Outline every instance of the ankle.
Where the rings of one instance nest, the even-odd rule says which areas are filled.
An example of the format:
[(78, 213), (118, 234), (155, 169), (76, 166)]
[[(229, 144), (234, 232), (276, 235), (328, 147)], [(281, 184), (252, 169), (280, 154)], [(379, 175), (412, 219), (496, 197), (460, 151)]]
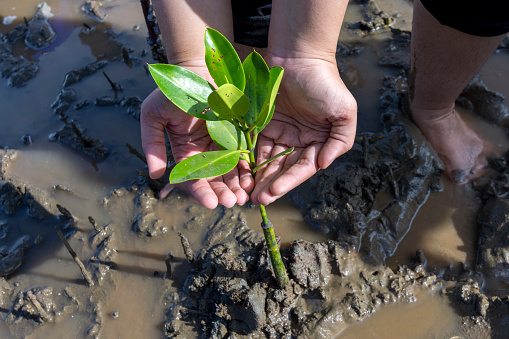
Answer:
[(442, 108), (435, 108), (431, 109), (427, 107), (420, 107), (414, 104), (410, 104), (410, 113), (412, 120), (416, 123), (429, 123), (438, 122), (447, 118), (455, 114), (455, 107), (454, 103), (451, 105), (449, 105)]

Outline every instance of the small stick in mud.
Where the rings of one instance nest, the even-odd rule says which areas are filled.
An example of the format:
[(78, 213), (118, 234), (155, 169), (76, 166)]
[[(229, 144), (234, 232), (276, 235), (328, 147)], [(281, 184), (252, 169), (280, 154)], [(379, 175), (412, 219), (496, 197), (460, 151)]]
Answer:
[(133, 64), (129, 54), (129, 52), (126, 48), (122, 48), (122, 56), (124, 61), (129, 68), (132, 68)]
[(40, 315), (41, 319), (45, 321), (52, 321), (53, 319), (51, 315), (44, 309), (31, 290), (28, 290), (26, 294), (29, 299), (32, 303)]
[(172, 254), (170, 253), (169, 252), (165, 258), (165, 262), (167, 270), (166, 273), (165, 278), (167, 279), (171, 279), (172, 275), (171, 261), (173, 258)]
[(97, 233), (101, 233), (102, 231), (102, 230), (95, 220), (92, 216), (89, 216), (88, 219), (89, 221), (92, 225)]
[(107, 80), (113, 90), (114, 90), (115, 94), (116, 95), (118, 91), (122, 91), (122, 89), (120, 85), (115, 82), (112, 81), (107, 74), (103, 71), (102, 72), (103, 74)]
[(140, 5), (141, 3), (142, 10), (147, 28), (148, 33), (149, 35), (149, 39), (150, 39), (152, 43), (156, 43), (158, 36), (156, 33), (152, 24), (148, 18), (150, 5), (150, 0), (140, 0)]
[(57, 225), (55, 228), (60, 238), (64, 244), (66, 248), (78, 266), (85, 280), (89, 287), (95, 286), (94, 285), (94, 283), (90, 274), (86, 269), (83, 263), (79, 258), (76, 253), (72, 248), (67, 240)]
[(194, 262), (194, 253), (190, 246), (189, 240), (180, 232), (178, 232), (179, 237), (180, 235), (182, 245), (184, 252), (185, 255), (188, 261), (192, 262), (190, 263)]
[[(86, 139), (85, 138), (75, 123), (71, 121), (72, 122), (68, 123), (70, 125), (73, 131), (76, 135), (77, 137), (83, 145), (84, 147), (88, 147), (90, 146), (90, 142)], [(68, 122), (64, 121), (65, 122), (67, 123)]]
[(134, 155), (146, 164), (147, 164), (147, 161), (145, 157), (136, 149), (131, 145), (128, 143), (126, 143), (126, 147), (129, 149), (129, 153)]
[(59, 204), (56, 205), (56, 206), (60, 213), (66, 217), (74, 220), (74, 218), (68, 209), (67, 209)]

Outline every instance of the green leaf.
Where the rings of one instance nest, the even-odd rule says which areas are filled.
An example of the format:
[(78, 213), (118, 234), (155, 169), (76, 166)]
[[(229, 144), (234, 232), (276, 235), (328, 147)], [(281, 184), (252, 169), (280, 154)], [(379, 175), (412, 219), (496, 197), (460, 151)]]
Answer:
[(275, 106), (275, 102), (278, 91), (284, 72), (283, 68), (279, 67), (274, 67), (270, 69), (268, 91), (261, 109), (260, 113), (255, 122), (254, 125), (260, 131), (269, 123), (272, 117), (274, 110)]
[(209, 134), (212, 139), (216, 144), (220, 148), (224, 150), (240, 150), (238, 149), (247, 150), (247, 145), (244, 134), (237, 128), (232, 124), (225, 120), (220, 120), (218, 121), (207, 121), (206, 123)]
[(231, 44), (222, 34), (215, 30), (207, 27), (205, 34), (205, 60), (210, 74), (218, 87), (228, 83), (236, 86), (239, 90), (244, 91), (245, 87), (245, 77), (241, 62), (235, 50)]
[(184, 182), (189, 180), (206, 178), (219, 176), (229, 172), (235, 168), (239, 161), (240, 151), (222, 150), (224, 151), (214, 151), (201, 153), (185, 159), (176, 165), (170, 174), (170, 183), (174, 184)]
[(267, 93), (267, 89), (269, 81), (269, 69), (262, 56), (254, 50), (244, 61), (243, 64), (246, 80), (246, 87), (244, 92), (250, 101), (249, 111), (244, 118), (248, 125), (253, 125), (263, 105)]
[(242, 117), (246, 114), (249, 108), (249, 100), (246, 95), (235, 86), (231, 84), (224, 84), (216, 90), (211, 93), (208, 98), (208, 103), (211, 109), (212, 108), (219, 118), (227, 120), (236, 119), (243, 122)]
[(198, 118), (208, 120), (219, 120), (210, 108), (207, 101), (208, 97), (214, 88), (208, 81), (191, 71), (179, 66), (163, 64), (154, 64), (149, 66), (150, 73), (158, 86), (168, 99), (174, 103), (178, 107), (185, 112)]

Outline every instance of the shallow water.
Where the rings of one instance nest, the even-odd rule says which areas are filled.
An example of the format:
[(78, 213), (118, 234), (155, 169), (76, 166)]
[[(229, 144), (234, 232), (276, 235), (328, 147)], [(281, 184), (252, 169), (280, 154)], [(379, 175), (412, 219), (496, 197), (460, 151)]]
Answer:
[[(112, 223), (120, 226), (118, 255), (115, 264), (120, 278), (115, 282), (114, 292), (105, 299), (105, 312), (111, 315), (103, 325), (106, 338), (161, 338), (166, 298), (160, 294), (166, 269), (164, 259), (169, 252), (175, 259), (173, 267), (174, 288), (180, 286), (190, 266), (185, 260), (177, 230), (185, 230), (194, 251), (202, 248), (203, 232), (184, 229), (185, 216), (182, 212), (194, 203), (190, 198), (183, 198), (179, 205), (168, 209), (162, 204), (156, 214), (171, 227), (166, 235), (145, 240), (132, 232), (131, 220), (134, 212), (130, 195), (115, 201), (118, 206), (108, 213), (102, 201), (112, 190), (129, 184), (143, 164), (127, 151), (126, 141), (141, 151), (139, 124), (120, 107), (95, 107), (94, 98), (114, 94), (100, 71), (72, 86), (78, 94), (77, 102), (89, 98), (93, 103), (79, 111), (70, 108), (66, 114), (79, 120), (90, 136), (101, 139), (111, 152), (104, 161), (95, 162), (62, 144), (48, 141), (48, 135), (62, 127), (63, 123), (49, 108), (60, 90), (65, 73), (98, 59), (119, 60), (121, 45), (133, 49), (131, 56), (140, 60), (131, 69), (121, 61), (113, 61), (102, 70), (124, 89), (120, 95), (146, 97), (155, 86), (143, 67), (145, 62), (152, 62), (149, 54), (143, 57), (138, 54), (146, 48), (144, 23), (138, 0), (120, 0), (106, 3), (109, 24), (98, 24), (80, 13), (81, 1), (49, 0), (55, 15), (50, 21), (59, 34), (50, 47), (39, 51), (29, 50), (18, 40), (13, 53), (39, 61), (40, 72), (22, 88), (10, 88), (0, 79), (0, 100), (2, 104), (0, 131), (0, 145), (22, 150), (21, 154), (9, 171), (40, 188), (52, 192), (50, 196), (65, 206), (78, 218), (79, 232), (70, 244), (84, 257), (89, 255), (83, 245), (93, 228), (86, 219), (91, 215), (101, 225)], [(407, 262), (416, 249), (424, 249), (430, 264), (440, 266), (474, 260), (477, 203), (467, 187), (458, 188), (444, 182), (444, 192), (432, 194), (416, 216), (411, 229), (388, 264), (393, 267)], [(23, 210), (12, 216), (1, 215), (0, 219), (19, 226), (20, 231), (42, 239), (41, 244), (33, 247), (26, 253), (24, 267), (8, 281), (19, 281), (22, 289), (51, 284), (57, 289), (74, 284), (82, 284), (80, 272), (54, 232), (52, 226), (26, 216)], [(422, 294), (416, 303), (392, 305), (377, 312), (364, 322), (342, 332), (340, 338), (376, 337), (381, 338), (408, 338), (408, 333), (398, 325), (399, 332), (389, 330), (395, 322), (404, 323), (419, 333), (441, 337), (448, 332), (447, 326), (457, 321), (451, 308), (440, 298)], [(377, 38), (366, 37), (365, 49), (360, 56), (346, 58), (359, 71), (347, 74), (346, 82), (359, 102), (359, 131), (376, 131), (381, 125), (378, 116), (378, 90), (383, 76), (387, 71), (376, 66)], [(301, 214), (287, 198), (268, 206), (268, 213), (284, 246), (298, 238), (313, 241), (327, 240), (324, 236), (312, 231), (306, 224)], [(56, 324), (48, 324), (28, 338), (85, 338), (90, 314), (75, 313), (62, 319)], [(481, 73), (482, 80), (492, 89), (509, 96), (507, 54), (500, 53), (493, 56)], [(39, 0), (0, 1), (0, 16), (14, 15), (18, 17), (13, 25), (0, 26), (0, 33), (8, 32), (25, 17), (32, 18)], [(503, 150), (509, 148), (505, 132), (475, 118), (468, 119)], [(244, 210), (249, 226), (257, 230), (260, 222), (257, 208)], [(0, 338), (17, 338), (20, 334), (12, 333), (0, 322)], [(32, 135), (33, 144), (27, 147), (20, 142), (25, 133)], [(354, 21), (359, 14), (352, 6), (345, 21)], [(403, 10), (402, 29), (411, 22), (405, 6)], [(96, 27), (94, 33), (84, 33), (83, 22)], [(72, 194), (51, 188), (58, 184), (70, 189)], [(420, 319), (420, 329), (413, 327), (414, 319)], [(113, 40), (109, 39), (112, 31), (118, 36)], [(135, 24), (142, 28), (134, 31)]]
[(436, 296), (432, 296), (427, 293), (417, 293), (417, 302), (407, 303), (399, 303), (387, 306), (380, 312), (376, 312), (359, 324), (351, 326), (340, 333), (335, 339), (350, 339), (365, 338), (380, 339), (403, 338), (453, 338), (459, 332), (457, 328), (460, 322), (461, 318), (454, 313), (446, 298)]

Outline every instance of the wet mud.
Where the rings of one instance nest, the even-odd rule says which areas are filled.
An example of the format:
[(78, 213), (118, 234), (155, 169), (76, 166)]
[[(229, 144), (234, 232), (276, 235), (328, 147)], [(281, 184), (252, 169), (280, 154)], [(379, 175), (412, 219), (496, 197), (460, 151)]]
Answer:
[[(376, 335), (392, 338), (416, 337), (506, 338), (509, 317), (509, 154), (503, 141), (497, 143), (502, 152), (491, 160), (488, 175), (471, 183), (473, 224), (467, 225), (474, 241), (465, 260), (439, 262), (434, 259), (447, 249), (414, 248), (404, 242), (417, 226), (416, 218), (436, 195), (443, 194), (442, 162), (407, 116), (406, 101), (411, 32), (404, 30), (410, 19), (382, 1), (359, 1), (350, 5), (343, 42), (338, 44), (338, 68), (355, 97), (367, 99), (360, 104), (360, 130), (352, 150), (292, 192), (287, 200), (268, 207), (268, 213), (281, 237), (281, 251), (290, 279), (284, 289), (277, 288), (254, 206), (206, 209), (176, 188), (163, 200), (156, 198), (165, 181), (149, 179), (139, 140), (139, 114), (142, 100), (154, 87), (143, 65), (161, 58), (156, 19), (148, 6), (144, 18), (138, 1), (64, 3), (56, 0), (44, 5), (27, 1), (21, 17), (1, 29), (0, 68), (7, 81), (0, 89), (1, 98), (20, 97), (5, 105), (9, 113), (21, 110), (32, 123), (22, 123), (6, 114), (1, 117), (11, 128), (0, 127), (0, 302), (1, 338), (139, 338), (144, 337), (195, 338), (354, 338)], [(489, 88), (492, 76), (484, 80), (482, 71), (463, 92), (457, 104), (488, 122), (489, 130), (507, 135), (508, 111), (503, 95)], [(503, 42), (495, 59), (507, 62), (507, 41)], [(24, 106), (30, 93), (44, 108)], [(397, 257), (402, 248), (413, 249), (411, 256)], [(69, 248), (64, 247), (54, 227), (61, 231)], [(0, 13), (5, 17), (12, 9), (0, 4)], [(53, 57), (62, 64), (48, 71)], [(63, 52), (67, 47), (76, 51), (72, 58)], [(72, 13), (67, 23), (62, 22), (63, 13)]]

